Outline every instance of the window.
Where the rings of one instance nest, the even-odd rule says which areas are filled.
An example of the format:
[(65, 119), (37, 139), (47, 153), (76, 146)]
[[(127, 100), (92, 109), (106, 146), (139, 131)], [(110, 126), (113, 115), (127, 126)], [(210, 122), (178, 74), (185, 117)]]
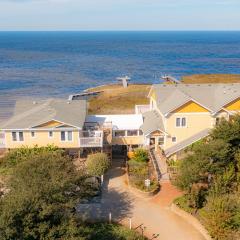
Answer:
[(187, 123), (186, 125), (186, 118), (184, 117), (180, 118), (179, 116), (177, 119), (176, 117), (176, 127), (186, 127)]
[(164, 145), (164, 137), (159, 137), (158, 140), (158, 145), (160, 146)]
[(12, 132), (12, 141), (17, 141), (17, 133), (16, 132)]
[(62, 131), (61, 132), (61, 141), (72, 141), (72, 131), (66, 131), (68, 132)]
[(49, 131), (48, 135), (49, 133), (49, 138), (52, 138), (53, 136), (53, 131)]
[(138, 136), (138, 130), (128, 130), (127, 132), (127, 136)]
[(172, 137), (172, 142), (175, 142), (173, 143), (177, 142), (177, 138), (176, 137)]
[(186, 125), (186, 118), (182, 118), (182, 127), (185, 127)]
[(72, 131), (68, 131), (67, 133), (67, 137), (68, 141), (72, 141)]
[(114, 134), (115, 137), (125, 137), (125, 131), (121, 130), (123, 131), (115, 131)]
[(19, 141), (24, 141), (23, 132), (19, 132)]
[(24, 141), (24, 137), (23, 132), (12, 132), (12, 141)]
[(142, 136), (143, 135), (143, 131), (141, 130), (139, 130), (139, 136)]
[(180, 127), (181, 123), (181, 118), (177, 118), (176, 121), (176, 126), (179, 127)]
[(33, 130), (31, 133), (31, 137), (34, 138), (35, 136), (35, 132)]

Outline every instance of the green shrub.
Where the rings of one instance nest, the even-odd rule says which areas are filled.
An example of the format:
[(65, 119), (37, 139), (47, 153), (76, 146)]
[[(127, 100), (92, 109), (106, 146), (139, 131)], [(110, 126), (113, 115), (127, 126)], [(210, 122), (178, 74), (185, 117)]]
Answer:
[(134, 153), (134, 157), (133, 159), (138, 162), (147, 162), (148, 160), (148, 151), (144, 149), (140, 148), (139, 148), (135, 150)]
[(92, 176), (100, 176), (104, 174), (109, 168), (111, 164), (111, 162), (107, 155), (104, 153), (95, 153), (97, 154), (93, 154), (89, 155), (86, 162), (86, 166), (88, 174)]
[(204, 208), (200, 210), (200, 217), (214, 239), (219, 240), (224, 240), (237, 239), (233, 237), (240, 228), (240, 204), (239, 197), (235, 194), (226, 194), (218, 196), (209, 196), (207, 199), (207, 203)]

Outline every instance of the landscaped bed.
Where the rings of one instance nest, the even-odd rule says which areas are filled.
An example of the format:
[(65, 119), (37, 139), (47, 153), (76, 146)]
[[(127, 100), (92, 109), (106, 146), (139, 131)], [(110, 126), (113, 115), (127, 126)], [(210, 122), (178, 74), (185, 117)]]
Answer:
[(149, 161), (148, 152), (147, 150), (143, 149), (136, 149), (130, 158), (127, 163), (128, 168), (129, 184), (139, 190), (143, 192), (147, 192), (149, 193), (151, 192), (156, 193), (159, 188), (159, 184), (157, 180), (156, 179), (153, 166), (151, 161)]

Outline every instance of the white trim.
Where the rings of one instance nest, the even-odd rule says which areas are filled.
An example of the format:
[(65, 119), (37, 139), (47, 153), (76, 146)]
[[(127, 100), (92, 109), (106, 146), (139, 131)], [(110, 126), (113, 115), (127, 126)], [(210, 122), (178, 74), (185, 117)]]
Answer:
[(192, 98), (190, 98), (190, 99), (183, 103), (184, 104), (179, 105), (166, 113), (164, 115), (166, 118), (169, 114), (173, 113), (171, 112), (173, 111), (188, 103), (188, 102), (192, 102), (191, 101), (197, 104), (206, 109), (211, 113), (213, 111), (211, 110), (207, 107), (201, 104), (197, 101)]
[[(48, 130), (48, 138), (53, 139), (54, 137), (54, 132), (50, 130), (49, 132)], [(50, 136), (50, 131), (52, 134), (52, 136)]]
[[(30, 131), (31, 138), (36, 138), (36, 132), (34, 131)], [(34, 136), (32, 136), (32, 133), (34, 133)]]
[[(73, 142), (74, 136), (73, 135), (73, 131), (60, 131), (60, 142), (65, 142), (63, 143), (69, 142)], [(72, 139), (70, 140), (68, 140), (68, 132), (71, 132), (72, 134)], [(64, 132), (65, 134), (65, 140), (62, 140), (61, 136), (61, 132)]]
[[(187, 117), (175, 117), (175, 128), (187, 128), (188, 126), (187, 121), (188, 123), (188, 118)], [(182, 126), (182, 119), (184, 119), (185, 118), (185, 126)], [(180, 119), (180, 126), (177, 126), (177, 119)]]
[[(12, 131), (11, 134), (11, 140), (13, 143), (18, 142), (22, 143), (23, 142), (25, 141), (24, 132), (22, 131)], [(19, 133), (22, 132), (23, 134), (23, 141), (20, 141)], [(17, 141), (13, 140), (13, 132), (17, 133), (16, 134), (16, 140)]]
[(63, 122), (59, 120), (53, 118), (53, 119), (50, 120), (39, 124), (31, 127), (32, 128), (39, 127), (37, 126), (42, 125), (49, 122), (53, 121), (61, 123), (63, 125), (67, 125), (71, 126), (75, 128), (80, 128), (76, 126), (68, 123)]

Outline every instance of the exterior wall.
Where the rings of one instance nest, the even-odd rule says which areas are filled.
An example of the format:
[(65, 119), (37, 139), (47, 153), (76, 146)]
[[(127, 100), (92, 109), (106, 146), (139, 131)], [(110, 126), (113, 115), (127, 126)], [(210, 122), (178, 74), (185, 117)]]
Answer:
[[(185, 140), (190, 137), (208, 128), (212, 128), (213, 127), (215, 123), (215, 119), (209, 114), (211, 113), (171, 113), (166, 119), (166, 132), (170, 135), (166, 137), (166, 141), (164, 146), (164, 150), (180, 142)], [(186, 127), (176, 127), (176, 118), (178, 117), (185, 117), (186, 119)], [(172, 137), (176, 137), (177, 141), (176, 142), (172, 142)]]
[(240, 99), (238, 99), (234, 101), (227, 105), (225, 108), (230, 111), (240, 111)]
[(205, 112), (209, 112), (208, 110), (196, 103), (192, 101), (191, 101), (187, 103), (182, 106), (173, 112), (176, 113), (192, 113)]
[(48, 135), (48, 131), (44, 130), (42, 131), (35, 131), (35, 137), (31, 137), (31, 131), (24, 131), (24, 141), (21, 142), (17, 141), (12, 141), (12, 132), (10, 131), (6, 131), (5, 134), (5, 140), (6, 148), (10, 148), (10, 149), (14, 148), (18, 148), (24, 146), (32, 147), (36, 145), (41, 146), (45, 146), (49, 144), (52, 144), (59, 147), (60, 148), (79, 148), (79, 131), (77, 130), (70, 130), (73, 132), (72, 135), (72, 141), (66, 141), (62, 142), (61, 139), (61, 131), (53, 131), (53, 136), (51, 139)]
[(113, 137), (112, 142), (113, 145), (143, 145), (144, 143), (144, 137), (142, 136), (136, 136), (132, 137)]

